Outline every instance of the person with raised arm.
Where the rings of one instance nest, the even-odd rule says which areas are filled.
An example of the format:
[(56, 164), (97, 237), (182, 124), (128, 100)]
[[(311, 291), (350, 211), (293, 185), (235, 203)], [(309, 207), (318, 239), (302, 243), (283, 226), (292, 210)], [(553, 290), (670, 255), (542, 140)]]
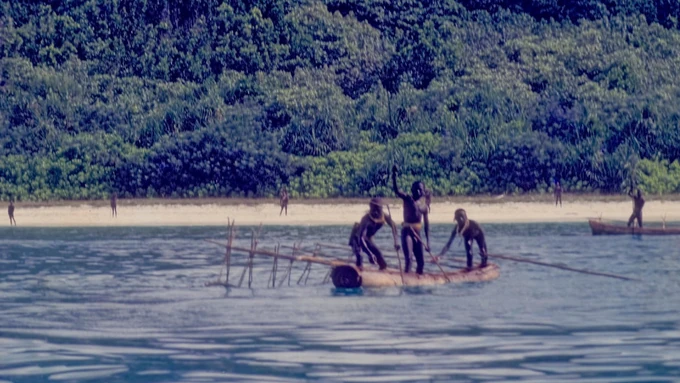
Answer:
[(634, 224), (635, 220), (637, 219), (638, 226), (641, 228), (643, 227), (642, 210), (644, 206), (645, 202), (641, 190), (637, 188), (637, 192), (634, 196), (632, 187), (631, 188), (628, 194), (633, 200), (633, 212), (628, 221), (627, 226), (629, 227)]
[[(410, 272), (411, 262), (411, 254), (414, 255), (416, 262), (416, 274), (422, 274), (424, 266), (423, 247), (429, 252), (430, 246), (428, 208), (422, 199), (425, 189), (422, 181), (414, 181), (411, 187), (411, 195), (407, 195), (398, 188), (397, 179), (398, 168), (395, 164), (392, 169), (392, 185), (395, 193), (403, 202), (403, 215), (404, 221), (402, 224), (401, 237), (402, 247), (404, 251), (405, 263), (405, 273)], [(420, 231), (423, 224), (426, 238), (426, 242), (424, 245), (420, 235)]]

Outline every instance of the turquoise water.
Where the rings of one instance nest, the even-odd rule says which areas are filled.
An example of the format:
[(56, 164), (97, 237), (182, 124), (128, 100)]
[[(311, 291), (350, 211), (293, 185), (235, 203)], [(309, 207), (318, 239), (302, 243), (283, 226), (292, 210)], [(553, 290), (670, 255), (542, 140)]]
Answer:
[[(499, 260), (502, 278), (486, 283), (418, 288), (341, 291), (321, 283), (327, 269), (314, 265), (306, 287), (295, 284), (304, 265), (296, 265), (289, 288), (267, 289), (271, 260), (257, 259), (252, 289), (203, 286), (218, 276), (224, 250), (202, 239), (224, 240), (226, 228), (204, 227), (174, 228), (0, 228), (0, 382), (63, 381), (119, 382), (364, 381), (376, 382), (421, 381), (498, 382), (672, 382), (680, 378), (680, 237), (592, 237), (586, 224), (547, 225), (485, 225), (490, 252), (523, 257), (640, 278), (645, 282), (630, 282)], [(344, 244), (349, 229), (342, 227), (264, 227), (260, 248), (297, 242), (310, 246), (317, 242)], [(434, 250), (439, 250), (449, 235), (450, 226), (435, 226), (432, 233)], [(231, 280), (240, 278), (245, 257), (237, 254)], [(239, 243), (248, 247), (250, 228), (239, 227)], [(384, 248), (392, 242), (387, 233), (380, 233), (379, 240)], [(464, 249), (456, 243), (452, 251), (460, 260)]]

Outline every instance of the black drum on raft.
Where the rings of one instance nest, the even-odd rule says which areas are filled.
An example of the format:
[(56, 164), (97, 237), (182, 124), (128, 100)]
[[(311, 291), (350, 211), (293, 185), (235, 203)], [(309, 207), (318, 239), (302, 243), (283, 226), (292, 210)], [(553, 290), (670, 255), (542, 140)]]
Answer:
[(377, 287), (402, 286), (428, 286), (445, 284), (449, 283), (482, 282), (488, 281), (496, 279), (500, 276), (500, 269), (497, 264), (489, 263), (487, 267), (482, 268), (476, 267), (469, 271), (465, 270), (459, 270), (445, 273), (425, 273), (421, 275), (413, 273), (404, 273), (402, 280), (402, 275), (399, 270), (391, 269), (387, 269), (382, 271), (375, 269), (369, 269), (361, 270), (355, 266), (350, 264), (333, 266), (331, 273), (331, 278), (335, 287), (340, 288)]

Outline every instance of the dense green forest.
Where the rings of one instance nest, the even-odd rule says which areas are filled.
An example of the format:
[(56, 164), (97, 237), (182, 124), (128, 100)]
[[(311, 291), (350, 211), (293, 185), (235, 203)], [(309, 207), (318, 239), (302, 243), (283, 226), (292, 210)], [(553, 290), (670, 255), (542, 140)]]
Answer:
[(387, 181), (392, 162), (400, 165), (402, 186), (420, 178), (435, 195), (547, 192), (558, 179), (568, 191), (622, 192), (635, 183), (649, 193), (680, 192), (680, 2), (668, 0), (481, 0), (53, 0), (49, 1), (3, 0), (0, 4), (0, 199), (39, 200), (104, 198), (114, 191), (123, 197), (273, 196), (285, 184), (293, 197), (369, 196), (390, 194)]

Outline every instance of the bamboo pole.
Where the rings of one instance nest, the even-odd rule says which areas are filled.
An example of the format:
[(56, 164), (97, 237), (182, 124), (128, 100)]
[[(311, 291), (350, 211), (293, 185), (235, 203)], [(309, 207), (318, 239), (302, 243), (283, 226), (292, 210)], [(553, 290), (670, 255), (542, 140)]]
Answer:
[[(287, 269), (286, 273), (279, 283), (278, 287), (281, 287), (286, 279), (288, 279), (288, 286), (290, 286), (290, 279), (292, 271), (292, 267), (294, 262), (295, 261), (291, 259), (289, 262), (289, 265)], [(292, 253), (293, 257), (295, 256), (296, 248), (297, 247), (293, 246), (293, 251)]]
[[(339, 259), (325, 259), (317, 257), (313, 255), (308, 255), (304, 254), (295, 256), (291, 256), (283, 254), (279, 254), (278, 257), (282, 259), (305, 262), (308, 262), (330, 266), (346, 265), (348, 263)], [(276, 256), (274, 252), (266, 250), (261, 250), (257, 249), (252, 253), (271, 257)], [(232, 251), (237, 251), (249, 253), (251, 250), (247, 248), (232, 246)], [(217, 245), (224, 246), (224, 244), (214, 241), (205, 239), (203, 240)]]
[(226, 267), (226, 283), (228, 286), (229, 282), (230, 271), (231, 261), (231, 246), (233, 242), (234, 234), (235, 219), (230, 222), (229, 231), (228, 244), (226, 254), (225, 256), (226, 260), (225, 259)]
[(273, 273), (272, 278), (272, 288), (275, 288), (276, 286), (276, 277), (278, 265), (278, 259), (279, 247), (277, 247), (277, 252), (276, 250), (277, 255), (274, 259)]
[[(224, 264), (220, 266), (220, 272), (218, 276), (217, 281), (218, 283), (221, 282), (222, 275), (224, 267), (226, 264), (226, 260), (229, 250), (228, 246), (225, 250), (225, 255), (223, 260)], [(229, 229), (230, 225), (230, 221), (228, 217), (228, 224), (227, 226)], [(228, 233), (227, 235), (227, 241), (228, 239)], [(228, 277), (226, 277), (226, 278), (228, 282)]]
[(249, 254), (249, 282), (248, 287), (251, 288), (253, 277), (252, 279), (253, 274), (254, 258), (255, 253), (254, 252), (256, 249), (258, 242), (259, 237), (261, 233), (263, 225), (261, 223), (258, 229), (258, 231), (256, 235), (254, 231), (253, 231), (251, 243), (251, 250)]
[[(309, 275), (311, 271), (311, 262), (308, 261), (300, 277), (297, 282), (298, 286), (300, 284), (304, 276), (307, 275), (307, 278), (305, 278), (305, 285), (306, 285)], [(313, 257), (317, 257), (318, 253), (319, 246), (317, 245), (312, 256)]]
[(270, 287), (270, 283), (272, 288), (276, 288), (276, 274), (277, 264), (280, 247), (278, 244), (275, 248), (275, 256), (273, 256), (273, 260), (272, 269), (267, 283), (267, 287)]
[[(398, 263), (400, 274), (402, 285), (405, 285), (404, 280), (403, 270), (402, 266), (400, 253), (398, 248), (395, 247), (395, 251), (397, 256)], [(391, 211), (389, 207), (389, 204), (386, 205), (390, 219), (393, 223), (392, 215), (391, 217)], [(394, 239), (396, 244), (396, 236)], [(393, 233), (393, 238), (394, 236), (394, 231), (392, 231)]]
[[(429, 248), (426, 249), (432, 260), (438, 267), (447, 281), (447, 282), (451, 282), (450, 279), (438, 261), (433, 255), (429, 249)], [(423, 246), (424, 247), (425, 247), (425, 243), (424, 245), (422, 239), (419, 235), (413, 228), (410, 228), (412, 232)]]
[(488, 254), (489, 257), (508, 260), (533, 264), (555, 268), (570, 271), (586, 274), (593, 275), (602, 276), (624, 280), (639, 281), (639, 279), (627, 277), (619, 275), (607, 273), (591, 271), (590, 270), (571, 268), (571, 267), (553, 264), (521, 258), (502, 255), (494, 254)]

